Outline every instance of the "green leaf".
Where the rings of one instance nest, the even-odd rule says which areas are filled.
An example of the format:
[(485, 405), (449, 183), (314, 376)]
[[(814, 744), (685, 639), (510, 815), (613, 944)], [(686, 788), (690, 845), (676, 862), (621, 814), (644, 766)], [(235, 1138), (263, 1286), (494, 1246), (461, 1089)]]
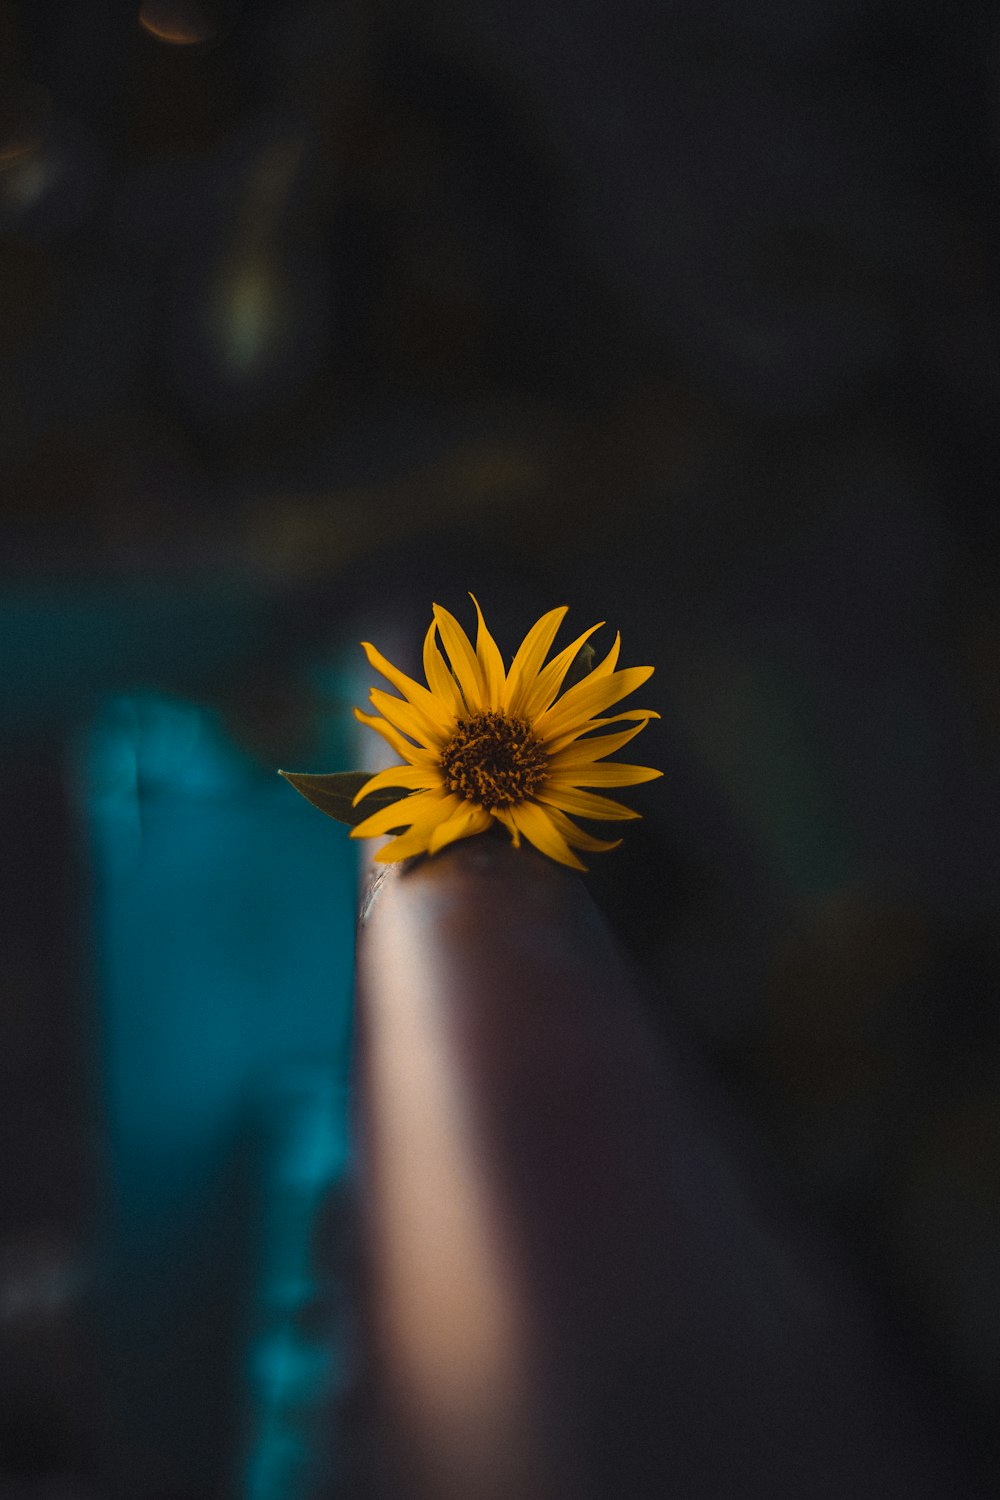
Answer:
[(589, 641), (583, 644), (567, 670), (560, 693), (564, 693), (589, 674), (593, 669), (595, 658), (595, 651)]
[(351, 771), (323, 774), (297, 773), (278, 771), (279, 775), (289, 782), (302, 796), (326, 815), (354, 827), (375, 812), (409, 795), (404, 789), (396, 788), (379, 789), (366, 796), (356, 808), (352, 801), (373, 773), (365, 771)]

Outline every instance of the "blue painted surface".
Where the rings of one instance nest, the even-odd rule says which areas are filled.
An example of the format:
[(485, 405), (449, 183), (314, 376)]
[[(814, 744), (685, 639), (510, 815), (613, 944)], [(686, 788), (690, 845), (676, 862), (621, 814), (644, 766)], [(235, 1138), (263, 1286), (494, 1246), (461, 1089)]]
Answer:
[(61, 734), (69, 720), (89, 716), (102, 697), (129, 688), (157, 689), (183, 675), (182, 681), (210, 682), (252, 660), (267, 640), (269, 614), (259, 589), (215, 572), (179, 588), (175, 581), (109, 584), (102, 583), (5, 584), (0, 599), (0, 620), (4, 689), (0, 705), (0, 728), (7, 737), (27, 737), (54, 725)]
[(261, 1168), (256, 1261), (239, 1396), (242, 1423), (233, 1463), (234, 1491), (242, 1500), (331, 1500), (348, 1495), (350, 1459), (342, 1450), (352, 1435), (343, 1432), (343, 1413), (357, 1378), (352, 1250), (353, 1236), (348, 1150), (343, 1127), (347, 1104), (344, 1089), (327, 1068), (305, 1065), (286, 1069), (260, 1099), (258, 1160)]
[[(229, 741), (208, 709), (159, 697), (135, 696), (111, 700), (92, 725), (83, 743), (81, 787), (90, 839), (106, 1194), (99, 1232), (102, 1273), (99, 1318), (113, 1394), (112, 1484), (124, 1493), (215, 1493), (240, 1441), (266, 1468), (268, 1445), (301, 1442), (266, 1394), (284, 1387), (258, 1368), (254, 1383), (240, 1367), (241, 1346), (258, 1365), (269, 1358), (259, 1310), (275, 1306), (275, 1286), (313, 1274), (308, 1263), (309, 1220), (325, 1189), (342, 1177), (348, 1161), (347, 1095), (356, 881), (355, 849), (342, 831)], [(272, 1318), (273, 1348), (285, 1365), (303, 1352)], [(333, 721), (323, 765), (341, 764), (343, 724)], [(287, 1224), (268, 1201), (272, 1191), (288, 1196), (288, 1182), (299, 1184)], [(249, 1388), (256, 1420), (272, 1434), (266, 1441), (246, 1431)], [(272, 1499), (306, 1493), (291, 1480)], [(260, 1145), (278, 1129), (282, 1151)], [(285, 1466), (292, 1478), (309, 1466)], [(284, 1123), (268, 1125), (269, 1109)]]

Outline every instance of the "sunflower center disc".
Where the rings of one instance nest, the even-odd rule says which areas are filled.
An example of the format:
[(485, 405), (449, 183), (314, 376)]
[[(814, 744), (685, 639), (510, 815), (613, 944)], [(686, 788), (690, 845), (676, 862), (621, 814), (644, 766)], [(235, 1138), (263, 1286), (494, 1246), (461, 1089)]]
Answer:
[(459, 721), (455, 734), (441, 752), (441, 768), (448, 789), (490, 811), (518, 804), (531, 795), (542, 782), (548, 764), (545, 752), (526, 721), (490, 710)]

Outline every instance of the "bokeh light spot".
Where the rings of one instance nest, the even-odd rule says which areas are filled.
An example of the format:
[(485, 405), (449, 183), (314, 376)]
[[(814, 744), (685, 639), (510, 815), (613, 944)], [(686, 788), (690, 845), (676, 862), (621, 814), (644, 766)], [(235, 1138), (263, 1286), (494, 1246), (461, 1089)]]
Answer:
[(142, 28), (159, 41), (176, 46), (196, 46), (210, 41), (217, 36), (222, 28), (222, 18), (215, 6), (190, 0), (143, 0), (138, 19)]

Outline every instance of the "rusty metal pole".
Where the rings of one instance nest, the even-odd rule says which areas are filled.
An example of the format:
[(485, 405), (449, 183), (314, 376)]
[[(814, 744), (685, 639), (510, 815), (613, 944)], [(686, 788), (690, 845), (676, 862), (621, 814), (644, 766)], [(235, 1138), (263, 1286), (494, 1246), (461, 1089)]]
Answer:
[(921, 1500), (967, 1493), (954, 1474), (939, 1475), (940, 1459), (849, 1284), (772, 1204), (751, 1157), (731, 1132), (727, 1109), (679, 1044), (673, 1049), (650, 1027), (632, 976), (577, 876), (489, 835), (381, 876), (364, 904), (358, 958), (361, 1183), (374, 1372), (390, 1459), (391, 1500), (730, 1500), (820, 1500)]

